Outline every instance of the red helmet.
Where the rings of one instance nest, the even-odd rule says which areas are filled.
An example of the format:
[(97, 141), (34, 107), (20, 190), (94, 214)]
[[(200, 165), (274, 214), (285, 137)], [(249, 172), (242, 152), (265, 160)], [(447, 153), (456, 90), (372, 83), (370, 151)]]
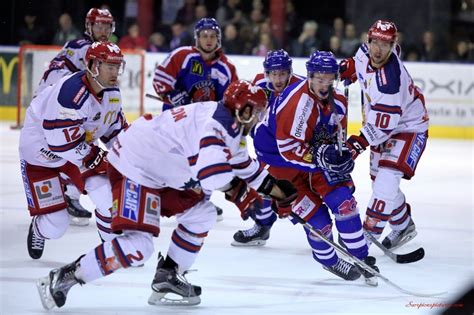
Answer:
[(108, 9), (100, 9), (94, 8), (90, 9), (86, 16), (85, 26), (86, 34), (93, 38), (93, 34), (92, 29), (93, 24), (98, 23), (111, 24), (111, 31), (109, 35), (110, 38), (110, 36), (115, 30), (115, 23), (112, 15)]
[[(238, 80), (231, 83), (226, 90), (224, 94), (223, 101), (225, 106), (232, 110), (234, 110), (237, 118), (241, 123), (249, 123), (255, 116), (257, 114), (265, 111), (268, 101), (267, 96), (263, 89), (244, 80)], [(250, 119), (244, 119), (241, 117), (239, 112), (247, 106), (252, 107), (252, 115)]]
[(89, 48), (86, 53), (85, 57), (88, 68), (91, 66), (90, 62), (95, 61), (113, 64), (120, 64), (122, 69), (125, 64), (124, 57), (120, 49), (116, 44), (109, 42), (94, 42)]
[(383, 20), (377, 20), (370, 28), (368, 32), (368, 37), (369, 41), (372, 39), (378, 39), (380, 40), (393, 42), (396, 40), (397, 36), (397, 29), (396, 25), (392, 22)]

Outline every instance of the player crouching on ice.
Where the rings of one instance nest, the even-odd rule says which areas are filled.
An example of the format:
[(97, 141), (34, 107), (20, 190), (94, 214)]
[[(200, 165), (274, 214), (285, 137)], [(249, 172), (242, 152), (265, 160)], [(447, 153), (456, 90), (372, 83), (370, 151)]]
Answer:
[[(84, 284), (111, 274), (118, 269), (143, 264), (153, 253), (153, 236), (158, 237), (160, 230), (160, 216), (176, 216), (178, 224), (173, 232), (166, 259), (159, 255), (158, 264), (152, 284), (152, 294), (148, 300), (148, 304), (195, 305), (200, 303), (201, 287), (190, 284), (184, 276), (194, 262), (209, 231), (216, 223), (216, 212), (211, 202), (205, 198), (205, 194), (217, 190), (223, 191), (227, 199), (238, 207), (244, 219), (254, 215), (262, 205), (260, 194), (274, 197), (279, 208), (289, 207), (296, 196), (294, 188), (288, 182), (275, 180), (257, 161), (249, 157), (245, 140), (250, 130), (262, 117), (267, 104), (267, 97), (262, 89), (245, 81), (235, 81), (225, 91), (223, 102), (202, 102), (174, 108), (156, 117), (146, 115), (137, 120), (124, 132), (119, 135), (108, 156), (110, 164), (108, 171), (113, 193), (112, 230), (119, 235), (112, 241), (104, 242), (72, 263), (51, 271), (47, 277), (38, 280), (37, 285), (43, 305), (46, 309), (64, 306), (69, 289), (78, 283)], [(176, 295), (181, 299), (170, 299), (169, 294)]]

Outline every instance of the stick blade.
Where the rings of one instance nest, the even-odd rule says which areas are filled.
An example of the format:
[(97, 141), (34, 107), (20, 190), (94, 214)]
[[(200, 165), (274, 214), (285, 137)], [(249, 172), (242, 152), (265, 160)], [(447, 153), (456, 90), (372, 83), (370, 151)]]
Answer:
[(420, 260), (424, 258), (425, 254), (425, 252), (423, 248), (422, 247), (420, 248), (407, 254), (397, 254), (396, 257), (396, 262), (401, 264), (412, 263)]

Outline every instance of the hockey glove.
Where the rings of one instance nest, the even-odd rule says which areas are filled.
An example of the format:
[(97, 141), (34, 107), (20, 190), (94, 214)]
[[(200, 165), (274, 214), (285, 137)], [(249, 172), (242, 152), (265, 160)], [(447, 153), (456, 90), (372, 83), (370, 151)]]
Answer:
[(342, 149), (341, 147), (342, 157), (336, 144), (322, 144), (316, 149), (316, 153), (313, 158), (313, 163), (321, 169), (337, 173), (348, 174), (353, 171), (354, 166), (354, 162), (351, 153), (345, 145)]
[(89, 154), (86, 155), (83, 160), (83, 166), (90, 170), (92, 170), (97, 174), (101, 175), (107, 173), (108, 161), (106, 157), (107, 153), (106, 151), (95, 145), (92, 145)]
[(186, 105), (191, 103), (191, 99), (187, 92), (185, 91), (171, 91), (168, 95), (168, 97), (170, 101), (173, 106), (177, 106)]
[(339, 65), (339, 69), (340, 79), (345, 82), (343, 84), (348, 85), (355, 82), (357, 79), (356, 71), (355, 67), (355, 63), (354, 59), (351, 57), (341, 61)]
[(263, 205), (263, 201), (259, 194), (258, 194), (256, 190), (247, 185), (245, 181), (237, 177), (235, 177), (231, 182), (231, 188), (225, 192), (225, 199), (235, 204), (240, 210), (242, 219), (246, 220), (250, 217), (255, 218), (256, 214), (258, 210), (262, 209)]
[(359, 154), (360, 154), (365, 151), (366, 147), (370, 145), (369, 144), (368, 142), (363, 135), (364, 134), (360, 134), (359, 136), (355, 135), (351, 135), (347, 140), (347, 146), (350, 151), (352, 155), (352, 159), (355, 160)]
[(295, 191), (295, 193), (283, 199), (279, 200), (275, 200), (272, 204), (272, 210), (277, 213), (279, 218), (285, 218), (289, 216), (292, 211), (292, 208), (294, 203), (297, 198), (297, 194)]

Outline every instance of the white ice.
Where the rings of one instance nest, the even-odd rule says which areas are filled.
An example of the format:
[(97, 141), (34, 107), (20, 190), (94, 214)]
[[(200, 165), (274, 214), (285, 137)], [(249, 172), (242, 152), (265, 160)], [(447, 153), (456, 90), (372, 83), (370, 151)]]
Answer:
[[(233, 233), (239, 229), (251, 226), (251, 222), (241, 222), (238, 210), (218, 196), (213, 196), (214, 201), (224, 208), (224, 218), (210, 233), (194, 266), (197, 271), (189, 275), (188, 280), (203, 287), (202, 303), (195, 307), (157, 307), (146, 304), (156, 263), (156, 254), (141, 268), (123, 270), (94, 282), (71, 289), (65, 306), (49, 313), (74, 314), (319, 314), (432, 314), (444, 310), (436, 303), (450, 303), (473, 284), (473, 222), (474, 195), (473, 178), (473, 142), (430, 139), (413, 180), (403, 181), (402, 188), (413, 210), (413, 217), (417, 226), (418, 237), (398, 250), (401, 254), (424, 246), (426, 257), (419, 262), (403, 265), (394, 263), (377, 248), (370, 248), (383, 275), (403, 288), (421, 293), (448, 292), (440, 297), (422, 298), (401, 293), (379, 279), (379, 287), (367, 287), (361, 279), (354, 282), (346, 282), (329, 273), (313, 260), (301, 226), (292, 224), (287, 220), (279, 220), (275, 225), (266, 246), (261, 248), (237, 248), (230, 246)], [(19, 130), (10, 130), (8, 123), (0, 125), (1, 159), (0, 214), (1, 230), (0, 273), (1, 314), (44, 314), (35, 284), (36, 279), (47, 275), (50, 269), (69, 263), (99, 244), (94, 222), (86, 227), (71, 226), (63, 238), (47, 241), (43, 257), (37, 261), (30, 259), (27, 252), (26, 240), (30, 219), (27, 209), (19, 166), (18, 147)], [(368, 155), (367, 151), (357, 161), (353, 177), (357, 186), (356, 196), (363, 217), (371, 193), (370, 182), (368, 175)], [(166, 252), (175, 223), (174, 219), (163, 219), (160, 237), (155, 240), (155, 251)]]

